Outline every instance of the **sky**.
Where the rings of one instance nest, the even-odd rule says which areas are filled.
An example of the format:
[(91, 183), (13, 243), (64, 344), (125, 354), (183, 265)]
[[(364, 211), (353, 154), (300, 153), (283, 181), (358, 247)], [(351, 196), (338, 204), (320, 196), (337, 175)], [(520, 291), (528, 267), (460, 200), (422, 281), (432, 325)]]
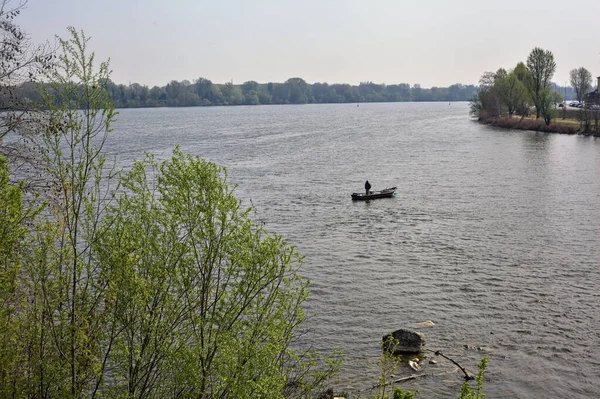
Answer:
[(15, 22), (26, 31), (34, 43), (55, 42), (55, 36), (68, 37), (67, 25), (82, 31), (91, 38), (89, 47), (100, 61), (110, 59), (113, 82), (126, 84), (133, 83), (163, 86), (172, 80), (193, 80), (203, 77), (217, 83), (232, 82), (237, 85), (250, 80), (260, 82), (283, 82), (291, 77), (300, 77), (311, 83), (319, 82), (356, 84), (367, 81), (389, 84), (404, 83), (443, 87), (456, 83), (476, 84), (483, 72), (512, 68), (520, 61), (524, 62), (534, 46), (553, 51), (557, 67), (553, 81), (559, 84), (569, 82), (569, 70), (583, 66), (595, 77), (600, 76), (600, 0), (452, 0), (299, 0), (293, 1), (277, 0), (30, 0)]

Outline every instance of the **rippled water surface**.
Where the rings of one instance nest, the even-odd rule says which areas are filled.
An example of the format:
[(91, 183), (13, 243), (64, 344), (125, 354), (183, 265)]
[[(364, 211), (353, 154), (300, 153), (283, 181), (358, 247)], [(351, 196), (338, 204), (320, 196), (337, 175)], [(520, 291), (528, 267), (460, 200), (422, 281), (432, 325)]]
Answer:
[[(379, 340), (384, 333), (425, 320), (432, 320), (436, 326), (422, 329), (429, 349), (441, 349), (472, 372), (483, 354), (490, 358), (485, 389), (488, 398), (596, 397), (600, 391), (600, 255), (600, 139), (493, 129), (469, 120), (467, 103), (398, 104), (275, 106), (121, 110), (107, 149), (125, 168), (149, 150), (164, 159), (178, 143), (182, 149), (226, 166), (241, 198), (255, 206), (257, 215), (270, 230), (280, 233), (306, 257), (301, 273), (312, 281), (309, 311), (319, 313), (309, 322), (314, 346), (325, 351), (340, 347), (346, 358), (337, 387), (351, 392), (374, 384), (378, 375)], [(440, 359), (439, 364), (425, 366), (429, 377), (417, 381), (422, 397), (455, 397), (461, 380), (451, 364)], [(366, 202), (351, 202), (350, 193), (362, 190), (367, 178), (375, 190), (398, 185), (397, 197)], [(488, 348), (484, 351), (464, 349), (464, 344)], [(402, 367), (397, 376), (410, 375), (410, 369)]]

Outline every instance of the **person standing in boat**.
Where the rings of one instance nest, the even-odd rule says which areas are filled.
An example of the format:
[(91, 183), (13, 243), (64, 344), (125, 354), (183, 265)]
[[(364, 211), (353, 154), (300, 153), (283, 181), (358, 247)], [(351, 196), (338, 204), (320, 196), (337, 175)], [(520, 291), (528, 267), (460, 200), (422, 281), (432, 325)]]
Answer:
[(368, 180), (367, 180), (365, 184), (366, 195), (369, 195), (371, 187), (371, 186)]

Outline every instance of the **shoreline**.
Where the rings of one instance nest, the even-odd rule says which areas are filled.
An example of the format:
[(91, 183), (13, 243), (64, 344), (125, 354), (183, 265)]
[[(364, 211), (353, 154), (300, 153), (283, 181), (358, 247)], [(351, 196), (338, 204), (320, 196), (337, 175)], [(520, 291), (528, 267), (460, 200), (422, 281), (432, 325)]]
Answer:
[(570, 119), (555, 119), (548, 125), (541, 119), (532, 119), (527, 117), (523, 118), (519, 116), (511, 117), (503, 117), (479, 118), (478, 121), (483, 124), (498, 127), (510, 129), (537, 131), (547, 133), (567, 134), (576, 135), (574, 134), (589, 136), (600, 137), (600, 129), (594, 126), (594, 120), (591, 120), (587, 130), (578, 120)]

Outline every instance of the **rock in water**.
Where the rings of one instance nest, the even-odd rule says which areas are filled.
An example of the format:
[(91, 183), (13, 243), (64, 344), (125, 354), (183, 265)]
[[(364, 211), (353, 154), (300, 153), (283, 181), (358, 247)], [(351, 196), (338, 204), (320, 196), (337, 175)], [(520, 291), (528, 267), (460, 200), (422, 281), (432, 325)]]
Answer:
[(425, 343), (425, 339), (423, 334), (404, 329), (400, 329), (384, 336), (383, 337), (383, 349), (395, 355), (402, 354), (410, 354), (419, 353), (422, 351), (422, 347)]

